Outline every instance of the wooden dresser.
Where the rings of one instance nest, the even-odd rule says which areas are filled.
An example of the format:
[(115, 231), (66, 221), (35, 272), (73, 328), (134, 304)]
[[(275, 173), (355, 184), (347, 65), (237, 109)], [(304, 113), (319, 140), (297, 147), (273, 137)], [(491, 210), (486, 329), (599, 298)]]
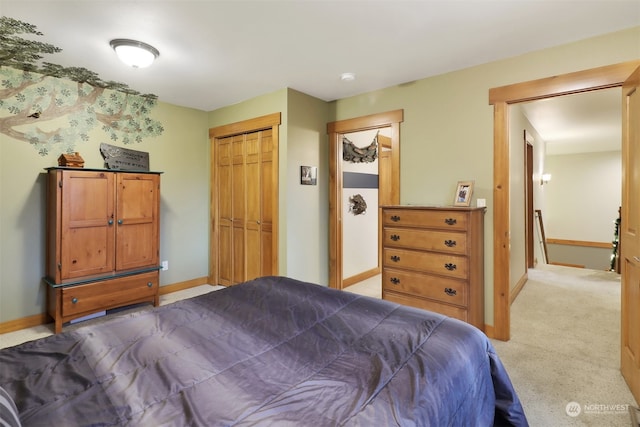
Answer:
[(484, 331), (484, 218), (485, 208), (450, 207), (385, 206), (382, 209), (382, 239), (383, 243), (382, 286), (383, 299), (440, 313), (462, 320)]
[(55, 333), (61, 332), (63, 323), (94, 313), (122, 306), (143, 302), (150, 302), (157, 306), (159, 302), (159, 229), (160, 175), (156, 172), (117, 172), (106, 170), (56, 167), (48, 169), (46, 268), (47, 298), (47, 311), (55, 321)]

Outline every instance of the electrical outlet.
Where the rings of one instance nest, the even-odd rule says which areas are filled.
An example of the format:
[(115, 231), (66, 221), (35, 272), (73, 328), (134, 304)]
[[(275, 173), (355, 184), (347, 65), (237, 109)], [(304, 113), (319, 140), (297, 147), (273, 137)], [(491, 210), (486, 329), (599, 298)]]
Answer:
[(167, 271), (169, 269), (168, 260), (167, 262), (166, 260), (161, 262), (161, 267), (162, 271)]

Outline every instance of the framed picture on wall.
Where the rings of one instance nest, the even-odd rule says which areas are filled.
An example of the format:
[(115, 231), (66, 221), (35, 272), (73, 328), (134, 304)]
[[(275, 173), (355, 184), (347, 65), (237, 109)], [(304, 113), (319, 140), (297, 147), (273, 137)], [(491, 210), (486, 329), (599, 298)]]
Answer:
[(317, 185), (317, 167), (307, 166), (300, 166), (300, 177), (301, 175), (300, 181), (301, 185)]
[(472, 194), (473, 193), (474, 181), (459, 181), (457, 185), (456, 191), (455, 195), (454, 206), (470, 206)]

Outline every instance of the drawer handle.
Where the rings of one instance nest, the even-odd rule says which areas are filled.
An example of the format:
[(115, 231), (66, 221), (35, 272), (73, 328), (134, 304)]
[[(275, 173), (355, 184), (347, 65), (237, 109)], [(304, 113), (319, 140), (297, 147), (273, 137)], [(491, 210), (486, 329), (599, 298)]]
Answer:
[(390, 277), (390, 282), (396, 285), (400, 283), (400, 279), (396, 278), (397, 277), (392, 277), (391, 279)]
[(445, 240), (444, 243), (447, 247), (455, 247), (457, 243), (456, 242), (455, 240)]
[(443, 221), (448, 225), (455, 225), (457, 222), (458, 221), (454, 218), (447, 218)]
[(401, 221), (400, 220), (400, 216), (394, 215), (390, 217), (391, 220), (395, 222)]
[(448, 270), (451, 271), (456, 270), (457, 267), (456, 264), (451, 263), (447, 263), (443, 266)]
[(75, 304), (78, 302), (78, 299), (75, 297), (73, 297), (71, 301), (74, 305)]
[(452, 296), (453, 296), (457, 295), (457, 291), (455, 289), (449, 288), (445, 288), (444, 291), (447, 295)]
[(400, 236), (395, 234), (394, 234), (390, 236), (391, 240), (396, 241), (400, 240)]
[(400, 257), (396, 255), (392, 255), (394, 256), (391, 256), (391, 260), (395, 262), (399, 262), (400, 261)]
[(152, 282), (148, 282), (147, 285), (149, 288), (153, 287), (153, 283)]

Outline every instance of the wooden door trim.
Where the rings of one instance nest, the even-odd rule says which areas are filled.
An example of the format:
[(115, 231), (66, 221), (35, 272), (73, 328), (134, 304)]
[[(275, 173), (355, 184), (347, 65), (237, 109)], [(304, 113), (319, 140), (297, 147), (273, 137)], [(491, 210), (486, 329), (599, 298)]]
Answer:
[[(342, 153), (342, 144), (339, 135), (354, 132), (386, 127), (391, 127), (392, 154), (392, 166), (393, 172), (391, 185), (399, 189), (399, 168), (400, 162), (399, 158), (400, 124), (403, 120), (403, 109), (396, 110), (328, 123), (327, 128), (329, 147), (329, 287), (343, 289), (342, 242)], [(399, 202), (399, 196), (395, 203)]]
[(508, 104), (512, 104), (522, 102), (621, 86), (626, 79), (640, 64), (640, 60), (626, 62), (520, 83), (489, 89), (489, 104), (494, 105), (494, 147), (493, 200), (494, 210), (493, 221), (494, 231), (493, 235), (494, 257), (494, 325), (491, 334), (493, 338), (506, 341), (510, 339), (510, 257), (509, 248), (510, 240), (509, 205), (510, 201), (509, 190), (510, 165), (509, 160), (509, 123)]
[(272, 229), (272, 274), (279, 275), (279, 205), (278, 201), (279, 187), (279, 126), (281, 122), (281, 113), (278, 112), (212, 128), (209, 129), (210, 149), (210, 192), (209, 267), (208, 282), (215, 285), (218, 281), (218, 268), (215, 256), (218, 252), (218, 208), (216, 196), (218, 187), (216, 175), (216, 153), (215, 144), (217, 139), (264, 130), (270, 128), (272, 132), (273, 155), (272, 186), (271, 196), (272, 204), (272, 216), (273, 220)]

